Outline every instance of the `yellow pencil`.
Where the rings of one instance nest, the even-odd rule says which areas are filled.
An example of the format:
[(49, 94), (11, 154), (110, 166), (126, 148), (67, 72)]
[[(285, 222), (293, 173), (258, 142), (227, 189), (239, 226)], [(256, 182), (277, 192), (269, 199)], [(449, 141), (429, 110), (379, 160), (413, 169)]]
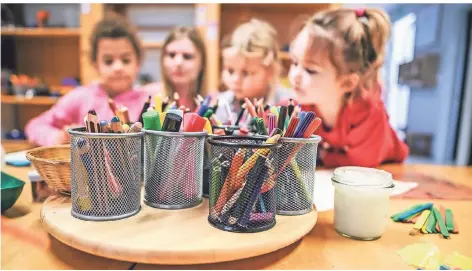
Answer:
[[(263, 148), (256, 150), (254, 154), (245, 162), (239, 170), (237, 176), (237, 178), (242, 178), (248, 174), (255, 164), (257, 160), (260, 155), (265, 156), (269, 153), (270, 149), (268, 148)], [(268, 139), (265, 143), (270, 144), (272, 144), (277, 143), (280, 138), (279, 134), (276, 135)]]
[(154, 98), (155, 103), (154, 107), (155, 109), (158, 113), (162, 113), (162, 98), (160, 94), (157, 94)]

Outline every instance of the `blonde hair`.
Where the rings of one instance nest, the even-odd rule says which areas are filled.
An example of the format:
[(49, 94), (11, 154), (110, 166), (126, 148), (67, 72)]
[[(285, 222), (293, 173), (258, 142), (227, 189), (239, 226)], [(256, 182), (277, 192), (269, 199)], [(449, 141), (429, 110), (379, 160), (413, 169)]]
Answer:
[[(196, 49), (200, 52), (202, 59), (202, 66), (194, 86), (191, 90), (194, 93), (190, 93), (196, 97), (198, 93), (202, 95), (206, 94), (204, 90), (204, 78), (206, 66), (206, 51), (204, 42), (201, 36), (198, 31), (194, 28), (182, 27), (177, 27), (172, 30), (168, 35), (163, 44), (160, 63), (162, 68), (164, 67), (163, 62), (165, 57), (167, 46), (172, 42), (176, 40), (187, 38), (195, 45)], [(161, 78), (163, 78), (164, 92), (168, 97), (173, 97), (173, 93), (176, 91), (169, 77), (166, 73), (164, 69), (161, 69)]]
[(306, 54), (311, 56), (316, 55), (323, 57), (328, 53), (329, 59), (336, 69), (339, 75), (357, 73), (360, 77), (359, 86), (346, 98), (357, 98), (372, 94), (372, 90), (376, 90), (379, 83), (378, 72), (384, 61), (386, 44), (390, 35), (390, 21), (388, 15), (382, 10), (373, 8), (356, 10), (344, 8), (324, 11), (315, 14), (312, 18), (310, 18), (304, 28), (310, 33), (311, 39)]
[(273, 80), (272, 85), (274, 85), (280, 72), (279, 53), (279, 47), (277, 41), (277, 33), (273, 26), (263, 20), (255, 19), (251, 19), (250, 21), (242, 24), (237, 27), (230, 36), (224, 37), (222, 45), (224, 55), (225, 49), (229, 49), (236, 50), (246, 56), (251, 57), (261, 57), (264, 65), (269, 68), (273, 69)]

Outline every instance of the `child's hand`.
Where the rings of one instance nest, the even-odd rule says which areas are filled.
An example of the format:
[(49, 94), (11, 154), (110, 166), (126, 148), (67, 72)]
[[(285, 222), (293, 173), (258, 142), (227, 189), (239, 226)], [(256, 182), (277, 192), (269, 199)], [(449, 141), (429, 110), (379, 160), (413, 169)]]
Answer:
[(79, 128), (79, 127), (83, 127), (83, 125), (75, 124), (71, 125), (68, 125), (63, 127), (61, 136), (60, 141), (63, 145), (64, 144), (70, 143), (70, 136), (68, 132), (68, 129)]

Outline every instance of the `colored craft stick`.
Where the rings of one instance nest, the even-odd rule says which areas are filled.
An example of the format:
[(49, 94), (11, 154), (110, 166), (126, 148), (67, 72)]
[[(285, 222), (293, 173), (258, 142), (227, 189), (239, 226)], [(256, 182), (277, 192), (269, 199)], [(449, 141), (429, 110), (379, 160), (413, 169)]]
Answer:
[(417, 214), (413, 214), (405, 220), (402, 222), (409, 223), (414, 223), (412, 224), (416, 223), (417, 220), (421, 214), (422, 213), (415, 213)]
[(434, 233), (435, 226), (437, 223), (436, 217), (435, 216), (433, 212), (431, 216), (430, 214), (429, 220), (428, 218), (426, 229), (427, 233)]
[(449, 233), (445, 224), (445, 221), (439, 210), (435, 207), (433, 205), (433, 209), (432, 209), (436, 218), (438, 225), (439, 223), (440, 232), (444, 238), (449, 238)]
[[(401, 222), (405, 220), (413, 214), (416, 214), (421, 212), (417, 212), (411, 213), (413, 211), (417, 208), (423, 207), (426, 204), (417, 204), (403, 211), (392, 215), (391, 218), (393, 221), (397, 222)], [(410, 213), (410, 214), (406, 216), (404, 214), (406, 213)], [(405, 217), (402, 219), (400, 219), (400, 217)]]
[(458, 232), (454, 232), (456, 227), (454, 226), (456, 226), (453, 219), (453, 214), (451, 209), (447, 209), (445, 210), (446, 216), (446, 226), (447, 228), (450, 233), (456, 233)]
[(426, 222), (427, 219), (430, 214), (431, 211), (429, 210), (423, 210), (420, 216), (416, 222), (413, 227), (413, 229), (410, 233), (410, 235), (416, 235)]
[(428, 223), (433, 217), (434, 219), (434, 214), (433, 214), (430, 212), (426, 221), (423, 225), (420, 231), (422, 232), (420, 233), (427, 233), (427, 229)]
[(431, 203), (427, 203), (427, 204), (416, 206), (407, 210), (395, 217), (396, 219), (391, 218), (395, 221), (402, 221), (404, 220), (413, 214), (415, 214), (427, 209), (431, 209), (431, 208), (433, 204)]
[[(444, 219), (444, 224), (446, 221), (445, 222), (446, 215), (445, 210), (443, 206), (441, 205), (440, 204), (438, 210), (439, 210), (441, 214)], [(436, 226), (436, 231), (440, 232), (439, 222)]]

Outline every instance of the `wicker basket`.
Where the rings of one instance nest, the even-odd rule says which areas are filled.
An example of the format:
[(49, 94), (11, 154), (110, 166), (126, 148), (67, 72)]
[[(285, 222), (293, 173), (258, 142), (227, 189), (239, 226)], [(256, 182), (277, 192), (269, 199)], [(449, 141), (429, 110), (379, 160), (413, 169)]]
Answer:
[(57, 145), (59, 146), (41, 147), (29, 150), (26, 154), (27, 159), (31, 161), (33, 165), (39, 173), (42, 178), (46, 181), (49, 187), (58, 191), (59, 192), (70, 195), (71, 187), (70, 183), (71, 179), (70, 159), (70, 145)]

